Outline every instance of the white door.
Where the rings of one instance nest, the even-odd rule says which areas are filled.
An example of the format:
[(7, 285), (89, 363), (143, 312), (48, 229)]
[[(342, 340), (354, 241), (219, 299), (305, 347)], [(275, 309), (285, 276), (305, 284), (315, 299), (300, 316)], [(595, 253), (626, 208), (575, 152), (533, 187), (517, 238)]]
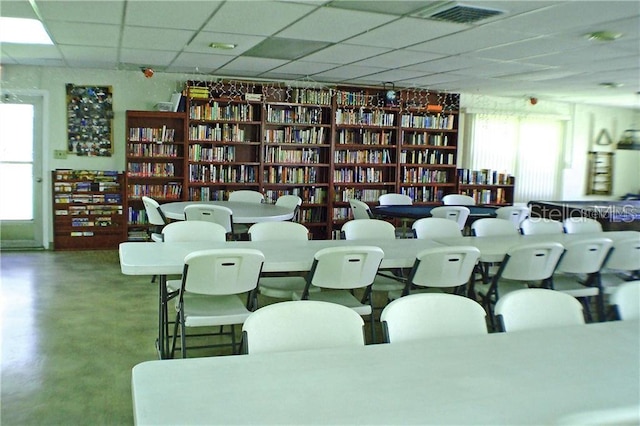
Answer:
[(42, 148), (42, 97), (33, 96), (4, 95), (0, 107), (0, 248), (43, 248), (42, 198), (42, 161), (41, 156)]

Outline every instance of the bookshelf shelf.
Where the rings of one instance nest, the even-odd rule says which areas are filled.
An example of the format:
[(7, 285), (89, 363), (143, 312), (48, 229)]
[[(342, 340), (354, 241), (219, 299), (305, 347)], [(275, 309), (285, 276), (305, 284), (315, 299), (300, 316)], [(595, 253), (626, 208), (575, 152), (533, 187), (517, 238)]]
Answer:
[(54, 231), (54, 249), (59, 250), (105, 249), (117, 248), (118, 244), (124, 241), (126, 228), (123, 204), (123, 174), (114, 171), (80, 170), (54, 170), (52, 174), (53, 193)]

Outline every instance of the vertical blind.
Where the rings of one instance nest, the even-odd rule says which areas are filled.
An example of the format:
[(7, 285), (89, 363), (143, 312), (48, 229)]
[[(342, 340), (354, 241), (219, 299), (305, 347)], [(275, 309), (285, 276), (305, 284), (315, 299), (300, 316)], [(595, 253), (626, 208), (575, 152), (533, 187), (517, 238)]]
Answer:
[(514, 202), (523, 203), (537, 199), (551, 200), (557, 197), (565, 127), (564, 121), (559, 119), (499, 114), (479, 114), (469, 114), (471, 131), (469, 168), (474, 169), (490, 169), (513, 174), (516, 179)]

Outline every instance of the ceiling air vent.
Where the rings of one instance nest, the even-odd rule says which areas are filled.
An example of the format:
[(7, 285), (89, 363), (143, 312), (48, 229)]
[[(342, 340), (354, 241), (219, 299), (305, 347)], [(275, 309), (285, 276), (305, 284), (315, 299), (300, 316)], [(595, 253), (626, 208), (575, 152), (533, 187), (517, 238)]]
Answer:
[(453, 2), (442, 2), (412, 14), (414, 16), (426, 19), (432, 19), (455, 23), (469, 24), (498, 15), (505, 13), (499, 10), (475, 7)]

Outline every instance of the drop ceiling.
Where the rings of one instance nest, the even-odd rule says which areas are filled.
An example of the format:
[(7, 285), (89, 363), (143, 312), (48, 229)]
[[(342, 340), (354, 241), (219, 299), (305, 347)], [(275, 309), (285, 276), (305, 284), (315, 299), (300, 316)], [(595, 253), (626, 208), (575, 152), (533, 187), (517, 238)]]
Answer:
[[(640, 109), (640, 1), (470, 1), (462, 2), (408, 1), (353, 1), (349, 0), (317, 1), (162, 1), (118, 0), (108, 1), (0, 0), (0, 16), (40, 18), (54, 41), (54, 46), (35, 46), (7, 44), (0, 46), (1, 64), (107, 69), (138, 69), (151, 66), (155, 71), (187, 75), (202, 74), (204, 80), (216, 77), (235, 77), (334, 84), (381, 86), (385, 82), (393, 82), (396, 87), (415, 87), (482, 95), (524, 97)], [(443, 21), (432, 17), (433, 13), (453, 7), (464, 10), (480, 8), (487, 16), (472, 22)], [(596, 31), (620, 32), (622, 36), (613, 42), (591, 41), (586, 35)], [(232, 50), (212, 49), (210, 43), (235, 44)], [(614, 87), (605, 87), (601, 83), (615, 83)]]

